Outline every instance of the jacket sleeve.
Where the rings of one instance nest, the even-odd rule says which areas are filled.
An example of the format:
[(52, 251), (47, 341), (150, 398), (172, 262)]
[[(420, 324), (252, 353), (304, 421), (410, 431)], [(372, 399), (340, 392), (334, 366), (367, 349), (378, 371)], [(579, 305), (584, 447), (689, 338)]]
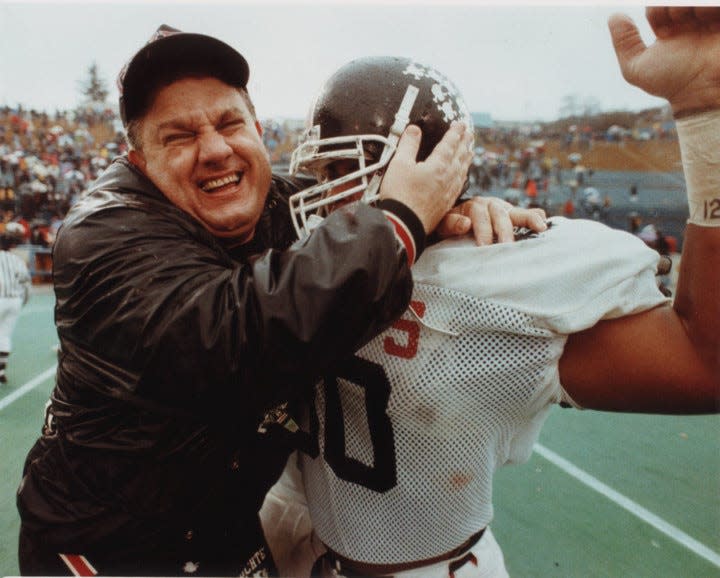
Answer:
[(340, 358), (348, 355), (389, 326), (408, 306), (413, 284), (405, 252), (396, 240), (392, 227), (381, 211), (363, 206), (354, 214), (338, 210), (309, 238), (284, 251), (269, 250), (244, 263), (232, 262), (205, 231), (182, 225), (180, 217), (170, 223), (167, 215), (127, 208), (91, 212), (84, 218), (67, 224), (59, 233), (54, 252), (54, 270), (57, 298), (56, 321), (63, 349), (69, 356), (61, 370), (76, 374), (72, 377), (93, 383), (99, 394), (195, 409), (231, 403), (256, 413), (297, 394)]

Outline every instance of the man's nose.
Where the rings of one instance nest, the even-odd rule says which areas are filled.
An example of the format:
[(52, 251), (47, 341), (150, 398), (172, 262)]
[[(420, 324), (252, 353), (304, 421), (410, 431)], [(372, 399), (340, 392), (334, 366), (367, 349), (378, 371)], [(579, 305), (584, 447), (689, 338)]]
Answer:
[(221, 134), (215, 131), (201, 135), (199, 139), (199, 161), (205, 163), (213, 163), (223, 161), (233, 153), (233, 149)]

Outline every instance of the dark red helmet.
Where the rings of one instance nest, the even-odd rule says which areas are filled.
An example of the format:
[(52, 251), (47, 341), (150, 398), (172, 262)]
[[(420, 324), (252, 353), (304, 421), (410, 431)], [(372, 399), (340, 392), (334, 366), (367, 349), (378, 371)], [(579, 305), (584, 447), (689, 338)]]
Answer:
[[(321, 183), (291, 197), (293, 221), (298, 231), (304, 229), (309, 214), (330, 203), (325, 193), (341, 184), (357, 180), (357, 185), (340, 194), (345, 198), (364, 190), (363, 202), (371, 202), (376, 199), (382, 172), (394, 153), (397, 142), (408, 123), (419, 126), (423, 134), (417, 160), (422, 161), (429, 155), (448, 129), (452, 121), (462, 121), (472, 131), (471, 116), (456, 86), (444, 75), (432, 67), (401, 57), (366, 57), (352, 61), (339, 69), (326, 81), (309, 112), (306, 133), (292, 156), (290, 171), (294, 173), (302, 172), (316, 176)], [(324, 169), (331, 162), (343, 159), (357, 159), (358, 169), (336, 180), (330, 180)], [(342, 197), (333, 196), (334, 203)]]

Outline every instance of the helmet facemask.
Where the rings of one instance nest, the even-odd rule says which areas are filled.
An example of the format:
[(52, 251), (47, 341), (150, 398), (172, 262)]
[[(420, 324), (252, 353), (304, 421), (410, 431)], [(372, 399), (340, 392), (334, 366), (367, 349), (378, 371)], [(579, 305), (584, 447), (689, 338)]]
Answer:
[[(372, 204), (378, 199), (380, 184), (386, 167), (395, 153), (399, 139), (409, 122), (410, 113), (418, 92), (416, 86), (408, 85), (405, 95), (395, 115), (395, 120), (387, 136), (376, 134), (351, 135), (322, 138), (320, 125), (316, 125), (307, 130), (301, 143), (291, 155), (290, 174), (306, 173), (318, 179), (318, 184), (305, 189), (291, 196), (289, 200), (292, 221), (299, 238), (307, 236), (335, 206), (352, 205), (357, 203)], [(329, 178), (328, 169), (332, 163), (349, 160), (357, 163), (357, 168), (335, 178)], [(355, 183), (344, 191), (336, 190), (348, 183)]]

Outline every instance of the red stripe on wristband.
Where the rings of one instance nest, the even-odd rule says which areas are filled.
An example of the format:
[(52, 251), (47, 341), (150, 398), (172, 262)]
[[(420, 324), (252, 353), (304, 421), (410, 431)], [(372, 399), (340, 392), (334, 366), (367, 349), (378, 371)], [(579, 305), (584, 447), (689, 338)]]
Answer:
[(96, 576), (98, 573), (85, 556), (73, 554), (61, 554), (59, 556), (70, 570), (74, 576), (85, 577)]
[(384, 212), (386, 217), (394, 226), (396, 236), (405, 247), (409, 264), (411, 265), (415, 263), (416, 255), (417, 254), (414, 238), (409, 229), (404, 222), (391, 212), (386, 210)]

